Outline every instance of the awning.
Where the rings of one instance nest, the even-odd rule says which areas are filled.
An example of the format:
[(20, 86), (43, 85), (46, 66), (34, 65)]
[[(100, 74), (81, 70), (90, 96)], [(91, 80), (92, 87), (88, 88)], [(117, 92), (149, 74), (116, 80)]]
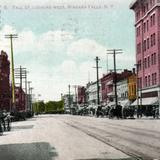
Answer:
[[(158, 101), (158, 97), (151, 97), (147, 98), (143, 98), (141, 99), (143, 100), (139, 99), (139, 106), (142, 100), (142, 105), (156, 105), (156, 104)], [(136, 100), (130, 105), (132, 106), (136, 106), (137, 104), (137, 100)]]
[(130, 105), (130, 102), (127, 98), (126, 100), (118, 101), (118, 105), (120, 103), (121, 106), (124, 107)]

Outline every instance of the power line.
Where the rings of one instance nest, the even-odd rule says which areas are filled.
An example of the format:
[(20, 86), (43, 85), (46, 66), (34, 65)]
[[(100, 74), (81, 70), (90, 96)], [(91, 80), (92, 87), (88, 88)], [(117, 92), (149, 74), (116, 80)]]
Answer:
[(117, 90), (117, 74), (116, 70), (117, 72), (116, 65), (116, 56), (117, 54), (121, 54), (122, 53), (122, 49), (113, 49), (109, 50), (106, 50), (109, 52), (106, 54), (112, 54), (113, 56), (114, 70), (114, 80), (112, 81), (114, 81), (115, 95), (115, 105), (117, 108), (118, 103)]
[(13, 40), (14, 38), (18, 38), (18, 35), (16, 34), (9, 34), (5, 35), (5, 38), (9, 38), (10, 39), (11, 47), (11, 69), (12, 73), (11, 71), (12, 75), (12, 103), (14, 109), (15, 107), (15, 85), (14, 70), (14, 63), (13, 48)]
[(97, 56), (95, 59), (96, 63), (96, 67), (93, 68), (96, 68), (97, 82), (97, 105), (101, 104), (100, 103), (99, 90), (100, 89), (99, 82), (99, 68), (102, 68), (100, 67), (99, 66), (99, 62), (100, 60)]

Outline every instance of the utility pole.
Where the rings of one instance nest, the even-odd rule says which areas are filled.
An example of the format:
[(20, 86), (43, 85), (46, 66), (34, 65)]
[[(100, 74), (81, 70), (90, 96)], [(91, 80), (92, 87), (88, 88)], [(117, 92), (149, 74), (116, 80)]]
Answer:
[(20, 79), (20, 86), (21, 92), (20, 90), (21, 93), (20, 94), (21, 98), (20, 96), (20, 100), (22, 103), (22, 96), (23, 82), (23, 78), (25, 81), (25, 96), (26, 94), (25, 99), (25, 110), (27, 110), (27, 73), (26, 68), (22, 68), (21, 65), (19, 68), (15, 68), (15, 79), (18, 78), (16, 79)]
[(31, 89), (30, 84), (33, 82), (29, 81), (28, 82), (28, 93), (27, 97), (28, 103), (28, 110), (32, 111), (30, 110), (31, 108)]
[(77, 106), (77, 90), (78, 86), (77, 85), (73, 85), (75, 93), (75, 102)]
[(28, 97), (27, 93), (28, 95), (27, 90), (27, 73), (28, 73), (25, 69), (25, 76), (26, 74), (25, 81), (25, 89), (26, 97), (25, 95), (26, 106), (26, 110), (28, 110)]
[(13, 38), (18, 38), (18, 35), (16, 34), (8, 34), (4, 36), (6, 37), (4, 38), (9, 38), (10, 39), (11, 49), (11, 68), (12, 82), (12, 103), (13, 107), (12, 105), (13, 109), (12, 107), (11, 110), (14, 109), (15, 109), (16, 105), (15, 107), (16, 103), (15, 105), (15, 86), (14, 71), (14, 63), (13, 48), (13, 40), (12, 42)]
[(117, 74), (116, 70), (117, 72), (116, 65), (116, 54), (118, 54), (122, 53), (122, 49), (114, 49), (110, 50), (106, 50), (110, 52), (106, 54), (112, 54), (113, 56), (114, 70), (114, 82), (115, 96), (115, 104), (116, 108), (118, 104), (117, 89)]
[(99, 90), (100, 89), (99, 82), (99, 68), (102, 68), (100, 67), (99, 66), (99, 60), (100, 60), (97, 56), (95, 60), (96, 62), (96, 67), (93, 68), (96, 68), (97, 78), (97, 105), (101, 104), (100, 103)]
[(32, 112), (33, 111), (32, 102), (32, 92), (34, 88), (32, 86), (30, 89), (30, 111)]
[(69, 95), (68, 102), (70, 113), (71, 115), (71, 110), (70, 97), (70, 85), (68, 85), (69, 91)]

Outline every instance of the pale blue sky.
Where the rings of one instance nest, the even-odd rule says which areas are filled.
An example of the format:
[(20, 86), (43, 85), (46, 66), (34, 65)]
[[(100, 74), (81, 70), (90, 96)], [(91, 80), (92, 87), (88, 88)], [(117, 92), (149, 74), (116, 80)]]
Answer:
[[(14, 5), (23, 8), (27, 3), (21, 4), (18, 1), (5, 3), (0, 0), (1, 8), (1, 35), (12, 31), (17, 33), (19, 36), (19, 40), (15, 40), (15, 66), (21, 65), (27, 67), (30, 72), (30, 78), (33, 82), (33, 86), (35, 89), (35, 94), (41, 93), (42, 97), (41, 98), (46, 100), (53, 99), (59, 99), (61, 93), (66, 93), (68, 84), (75, 85), (85, 85), (89, 79), (94, 81), (96, 76), (92, 68), (95, 63), (94, 60), (95, 56), (99, 56), (101, 60), (99, 64), (103, 67), (100, 72), (101, 75), (106, 72), (106, 50), (114, 48), (122, 48), (124, 52), (123, 55), (119, 55), (117, 59), (117, 67), (123, 69), (127, 68), (130, 69), (134, 67), (135, 55), (135, 44), (134, 21), (134, 13), (129, 8), (130, 0), (113, 0), (115, 1), (108, 0), (104, 1), (108, 8), (99, 9), (19, 9), (15, 9)], [(1, 49), (5, 49), (9, 53), (7, 41), (1, 46)], [(29, 4), (30, 8), (37, 5), (34, 0), (31, 0)], [(51, 1), (47, 1), (40, 5), (44, 6), (49, 4), (53, 6), (54, 5)], [(112, 69), (112, 57), (109, 55), (109, 68)], [(94, 2), (96, 7), (100, 5), (103, 7), (103, 3), (100, 4), (96, 3), (98, 0)], [(6, 4), (8, 9), (4, 9)], [(71, 4), (75, 4), (73, 1)], [(89, 4), (89, 0), (87, 0)]]

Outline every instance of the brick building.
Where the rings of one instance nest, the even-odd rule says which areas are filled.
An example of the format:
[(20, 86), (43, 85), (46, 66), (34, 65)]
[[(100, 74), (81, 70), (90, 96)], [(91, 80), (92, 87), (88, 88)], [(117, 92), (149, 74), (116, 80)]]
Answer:
[(83, 86), (78, 86), (78, 104), (82, 104), (86, 103), (86, 88)]
[(7, 52), (1, 51), (0, 56), (0, 110), (4, 110), (4, 109), (8, 111), (10, 110), (10, 98), (11, 96), (9, 79), (10, 71), (10, 63), (8, 59), (8, 55), (5, 53)]
[[(103, 104), (107, 104), (108, 102), (113, 101), (115, 96), (114, 89), (114, 76), (115, 76), (114, 72), (111, 72), (105, 75), (102, 75), (104, 76), (100, 79), (101, 85), (102, 101)], [(126, 70), (125, 70), (121, 73), (117, 73), (117, 82), (121, 80), (128, 79), (126, 78), (132, 75), (132, 71)]]
[(15, 102), (16, 110), (19, 111), (25, 111), (25, 105), (26, 95), (22, 88), (20, 87), (15, 87)]
[(136, 0), (130, 5), (130, 9), (131, 9), (135, 12), (135, 16), (136, 44), (136, 61), (138, 72), (138, 97), (140, 97), (140, 102), (139, 102), (142, 106), (145, 102), (145, 105), (151, 105), (152, 101), (152, 97), (154, 100), (156, 96), (158, 100), (158, 93), (160, 89), (160, 42), (159, 44), (160, 38), (160, 1), (158, 0)]

